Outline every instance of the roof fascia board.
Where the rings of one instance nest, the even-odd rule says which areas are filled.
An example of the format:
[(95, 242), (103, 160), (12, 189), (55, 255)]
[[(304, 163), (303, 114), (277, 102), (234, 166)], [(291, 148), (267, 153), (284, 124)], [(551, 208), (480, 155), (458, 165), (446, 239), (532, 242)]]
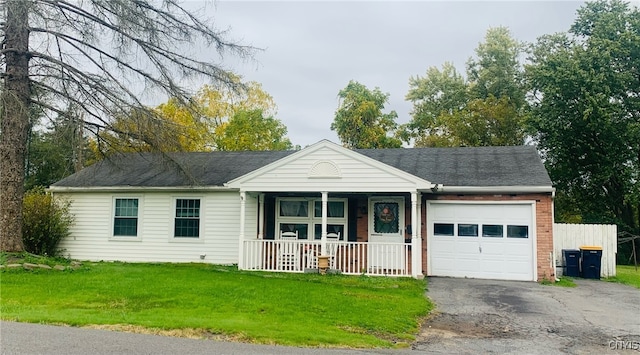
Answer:
[[(382, 189), (360, 188), (355, 189), (352, 187), (343, 187), (345, 188), (336, 187), (334, 188), (324, 188), (321, 190), (330, 194), (335, 193), (407, 193), (416, 192), (422, 190), (428, 190), (428, 188), (403, 188), (389, 187)], [(297, 187), (293, 188), (273, 187), (265, 187), (258, 190), (239, 190), (249, 192), (274, 193), (320, 193), (319, 188), (313, 188)]]
[(238, 191), (238, 189), (221, 186), (178, 186), (160, 187), (152, 186), (148, 187), (142, 186), (108, 186), (86, 187), (51, 186), (47, 190), (54, 193), (59, 193), (64, 192), (64, 193), (87, 192), (147, 192), (152, 191), (156, 192), (189, 191), (197, 192), (204, 191)]
[(430, 191), (440, 194), (463, 193), (491, 193), (512, 194), (535, 193), (555, 193), (555, 189), (551, 186), (454, 186), (438, 185)]

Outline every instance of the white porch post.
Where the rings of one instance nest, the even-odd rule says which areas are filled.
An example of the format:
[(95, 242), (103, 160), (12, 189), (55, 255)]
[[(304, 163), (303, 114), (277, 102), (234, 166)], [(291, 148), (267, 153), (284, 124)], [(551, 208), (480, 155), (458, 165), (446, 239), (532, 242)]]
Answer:
[(416, 246), (417, 252), (415, 253), (416, 259), (416, 263), (418, 272), (418, 276), (422, 275), (423, 254), (422, 233), (422, 194), (418, 192), (417, 197), (417, 209), (418, 213), (417, 218), (417, 224), (416, 229), (417, 235), (416, 242), (417, 248)]
[(411, 214), (412, 236), (412, 264), (411, 262), (412, 276), (416, 279), (420, 273), (418, 272), (419, 268), (420, 257), (419, 256), (421, 253), (420, 247), (418, 243), (419, 238), (418, 235), (418, 231), (420, 227), (418, 223), (418, 196), (417, 192), (411, 192)]
[(321, 233), (321, 255), (326, 255), (326, 249), (327, 229), (327, 223), (328, 215), (327, 211), (328, 197), (328, 192), (322, 192), (322, 210)]
[(264, 197), (265, 199), (264, 193), (260, 193), (262, 194), (259, 194), (259, 211), (258, 220), (259, 218), (258, 227), (258, 239), (263, 239), (264, 233), (264, 212), (265, 214), (264, 205)]
[(246, 191), (240, 191), (240, 221), (239, 238), (238, 261), (238, 269), (244, 269), (244, 246), (245, 232), (246, 210)]

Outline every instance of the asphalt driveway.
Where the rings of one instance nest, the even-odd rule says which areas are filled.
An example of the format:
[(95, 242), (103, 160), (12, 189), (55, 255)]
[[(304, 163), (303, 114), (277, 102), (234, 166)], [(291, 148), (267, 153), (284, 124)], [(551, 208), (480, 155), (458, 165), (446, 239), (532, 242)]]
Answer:
[(543, 285), (531, 282), (523, 282), (444, 278), (430, 278), (427, 294), (437, 305), (434, 313), (426, 323), (420, 336), (412, 349), (432, 353), (476, 354), (481, 353), (544, 354), (567, 353), (571, 354), (640, 353), (640, 290), (628, 286), (596, 280), (575, 280), (579, 287), (571, 288)]

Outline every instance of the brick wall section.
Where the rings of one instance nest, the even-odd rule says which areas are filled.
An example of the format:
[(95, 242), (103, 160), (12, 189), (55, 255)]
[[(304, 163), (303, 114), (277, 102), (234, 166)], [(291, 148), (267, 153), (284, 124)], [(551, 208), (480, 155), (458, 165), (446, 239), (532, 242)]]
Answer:
[[(368, 200), (365, 198), (360, 198), (358, 199), (357, 230), (357, 242), (367, 242), (369, 233), (368, 228), (369, 228), (368, 221), (368, 215), (366, 211), (368, 204)], [(365, 213), (361, 212), (365, 211)]]
[[(553, 247), (553, 232), (552, 199), (551, 194), (532, 194), (514, 195), (504, 194), (502, 195), (431, 195), (426, 196), (426, 200), (449, 200), (472, 201), (519, 201), (523, 200), (536, 201), (536, 228), (537, 268), (537, 273), (538, 281), (547, 280), (555, 281), (555, 268), (552, 257)], [(427, 218), (426, 203), (422, 205), (422, 218), (423, 224), (422, 228), (423, 246), (423, 274), (426, 275), (427, 265), (427, 261), (426, 242), (427, 238), (426, 225)]]

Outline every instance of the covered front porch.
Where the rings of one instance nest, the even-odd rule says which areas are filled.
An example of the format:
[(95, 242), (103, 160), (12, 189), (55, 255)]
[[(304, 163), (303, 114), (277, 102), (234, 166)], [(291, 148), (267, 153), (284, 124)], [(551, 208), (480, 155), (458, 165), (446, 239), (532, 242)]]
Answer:
[(387, 275), (421, 277), (422, 273), (422, 229), (410, 226), (421, 226), (421, 195), (433, 191), (435, 184), (369, 157), (327, 141), (322, 141), (229, 182), (226, 187), (237, 188), (240, 194), (240, 232), (238, 249), (239, 269), (287, 272), (323, 271), (324, 260), (328, 263), (327, 271), (348, 274)]
[(408, 193), (362, 193), (354, 194), (324, 192), (317, 193), (263, 193), (241, 192), (241, 226), (247, 226), (247, 219), (253, 219), (246, 213), (256, 213), (256, 230), (248, 226), (240, 240), (239, 268), (245, 270), (284, 272), (340, 273), (350, 275), (406, 276), (422, 277), (422, 228), (411, 228), (422, 225), (421, 193), (416, 191)]

